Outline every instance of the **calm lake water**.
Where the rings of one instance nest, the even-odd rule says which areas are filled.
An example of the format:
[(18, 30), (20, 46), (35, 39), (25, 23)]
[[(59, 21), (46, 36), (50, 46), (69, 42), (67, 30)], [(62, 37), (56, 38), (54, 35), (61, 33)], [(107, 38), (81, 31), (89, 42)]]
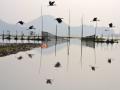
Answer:
[[(71, 40), (71, 42), (69, 47), (68, 49), (68, 44), (65, 42), (61, 44), (54, 46), (51, 45), (50, 47), (46, 49), (36, 48), (30, 51), (24, 52), (20, 52), (16, 54), (0, 58), (0, 90), (120, 90), (120, 44), (106, 45), (108, 44), (95, 44), (95, 46), (93, 42), (82, 42), (82, 44), (80, 40)], [(54, 65), (58, 62), (62, 63), (60, 68), (55, 68)], [(52, 85), (46, 84), (46, 79), (52, 79)], [(31, 53), (35, 55), (33, 57), (32, 59), (28, 57), (27, 53)], [(22, 55), (24, 59), (20, 60), (17, 60), (16, 56), (17, 58), (19, 56)], [(93, 71), (91, 70), (91, 66), (95, 66), (97, 70)], [(108, 63), (108, 58), (112, 58), (112, 64)]]

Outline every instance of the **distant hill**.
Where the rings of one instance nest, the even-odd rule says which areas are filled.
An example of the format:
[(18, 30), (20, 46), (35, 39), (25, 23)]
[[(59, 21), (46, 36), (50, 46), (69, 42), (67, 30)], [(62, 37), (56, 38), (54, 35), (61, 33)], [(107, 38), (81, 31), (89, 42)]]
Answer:
[(3, 32), (3, 30), (6, 34), (9, 30), (11, 33), (11, 34), (15, 34), (16, 33), (16, 29), (18, 33), (21, 34), (23, 32), (27, 34), (29, 32), (25, 29), (27, 29), (27, 27), (22, 26), (18, 24), (9, 24), (1, 20), (0, 21), (0, 34), (4, 33)]
[[(3, 31), (3, 29), (6, 33), (9, 29), (9, 31), (14, 34), (16, 33), (16, 29), (18, 33), (21, 34), (21, 32), (24, 32), (26, 35), (29, 34), (29, 30), (25, 30), (28, 29), (29, 26), (34, 25), (34, 28), (35, 26), (36, 30), (31, 30), (33, 31), (37, 34), (40, 34), (41, 32), (41, 23), (42, 19), (41, 21), (42, 18), (40, 17), (28, 23), (26, 23), (26, 24), (22, 26), (18, 24), (14, 24), (13, 26), (13, 24), (9, 24), (1, 20), (0, 21), (0, 35)], [(68, 25), (65, 23), (64, 22), (60, 24), (59, 25), (55, 19), (55, 17), (47, 15), (43, 16), (43, 25), (44, 29), (43, 30), (50, 33), (55, 34), (56, 27), (56, 23), (58, 27), (58, 35), (61, 36), (67, 36), (68, 30)], [(86, 36), (93, 35), (94, 33), (94, 28), (95, 27), (91, 26), (84, 25), (84, 36)], [(74, 36), (80, 36), (81, 34), (81, 26), (77, 26), (79, 27), (71, 27), (71, 35)], [(114, 31), (105, 31), (106, 28), (104, 27), (98, 27), (97, 30), (97, 34), (100, 35), (102, 34), (107, 35), (109, 33), (113, 33), (114, 35)]]

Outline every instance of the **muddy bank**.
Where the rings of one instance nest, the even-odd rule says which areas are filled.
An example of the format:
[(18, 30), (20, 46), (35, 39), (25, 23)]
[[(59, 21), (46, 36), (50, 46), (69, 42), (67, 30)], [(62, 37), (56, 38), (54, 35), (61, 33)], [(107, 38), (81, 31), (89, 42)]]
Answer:
[(7, 44), (8, 43), (4, 44), (0, 44), (0, 57), (3, 57), (11, 54), (15, 54), (21, 51), (25, 51), (30, 50), (32, 49), (40, 46), (40, 44), (26, 43), (19, 43), (15, 44), (17, 43)]

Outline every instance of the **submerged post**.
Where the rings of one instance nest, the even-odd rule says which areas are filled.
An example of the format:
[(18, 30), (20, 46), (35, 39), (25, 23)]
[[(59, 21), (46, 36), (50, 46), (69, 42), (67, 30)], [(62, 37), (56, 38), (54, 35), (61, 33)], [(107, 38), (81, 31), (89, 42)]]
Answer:
[(5, 34), (4, 36), (4, 31), (3, 29), (2, 40), (4, 44)]
[(16, 44), (18, 39), (17, 31), (16, 29), (16, 35), (14, 39), (16, 40)]
[(56, 57), (56, 52), (57, 40), (57, 23), (56, 25), (56, 29), (55, 40), (55, 55)]

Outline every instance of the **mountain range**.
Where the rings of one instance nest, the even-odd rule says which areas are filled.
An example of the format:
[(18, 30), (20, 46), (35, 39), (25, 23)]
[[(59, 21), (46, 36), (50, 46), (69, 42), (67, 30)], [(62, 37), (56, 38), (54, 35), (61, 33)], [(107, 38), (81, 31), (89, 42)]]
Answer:
[[(40, 17), (28, 23), (23, 24), (25, 25), (15, 24), (9, 24), (1, 20), (0, 21), (0, 34), (4, 33), (3, 32), (3, 30), (6, 34), (9, 30), (11, 34), (16, 34), (16, 30), (18, 34), (21, 34), (22, 32), (26, 35), (28, 35), (30, 32), (30, 30), (26, 30), (30, 27), (29, 26), (33, 25), (36, 29), (31, 31), (35, 32), (37, 34), (41, 34), (42, 28), (41, 24), (42, 22), (42, 17)], [(50, 33), (55, 34), (56, 30), (56, 26), (57, 24), (58, 34), (60, 36), (67, 36), (68, 32), (68, 26), (65, 22), (64, 24), (64, 19), (63, 22), (60, 24), (59, 25), (55, 19), (55, 17), (47, 15), (44, 15), (43, 18), (43, 30)], [(95, 27), (93, 26), (84, 25), (83, 30), (84, 36), (88, 36), (93, 35), (95, 31)], [(112, 34), (115, 34), (114, 31), (108, 30), (110, 31), (105, 31), (105, 30), (110, 28), (102, 27), (98, 27), (97, 30), (97, 35), (102, 35), (102, 34), (106, 36), (106, 35), (114, 33)], [(81, 32), (82, 28), (81, 26), (73, 27), (71, 25), (71, 36), (79, 36), (77, 37), (81, 36)]]

